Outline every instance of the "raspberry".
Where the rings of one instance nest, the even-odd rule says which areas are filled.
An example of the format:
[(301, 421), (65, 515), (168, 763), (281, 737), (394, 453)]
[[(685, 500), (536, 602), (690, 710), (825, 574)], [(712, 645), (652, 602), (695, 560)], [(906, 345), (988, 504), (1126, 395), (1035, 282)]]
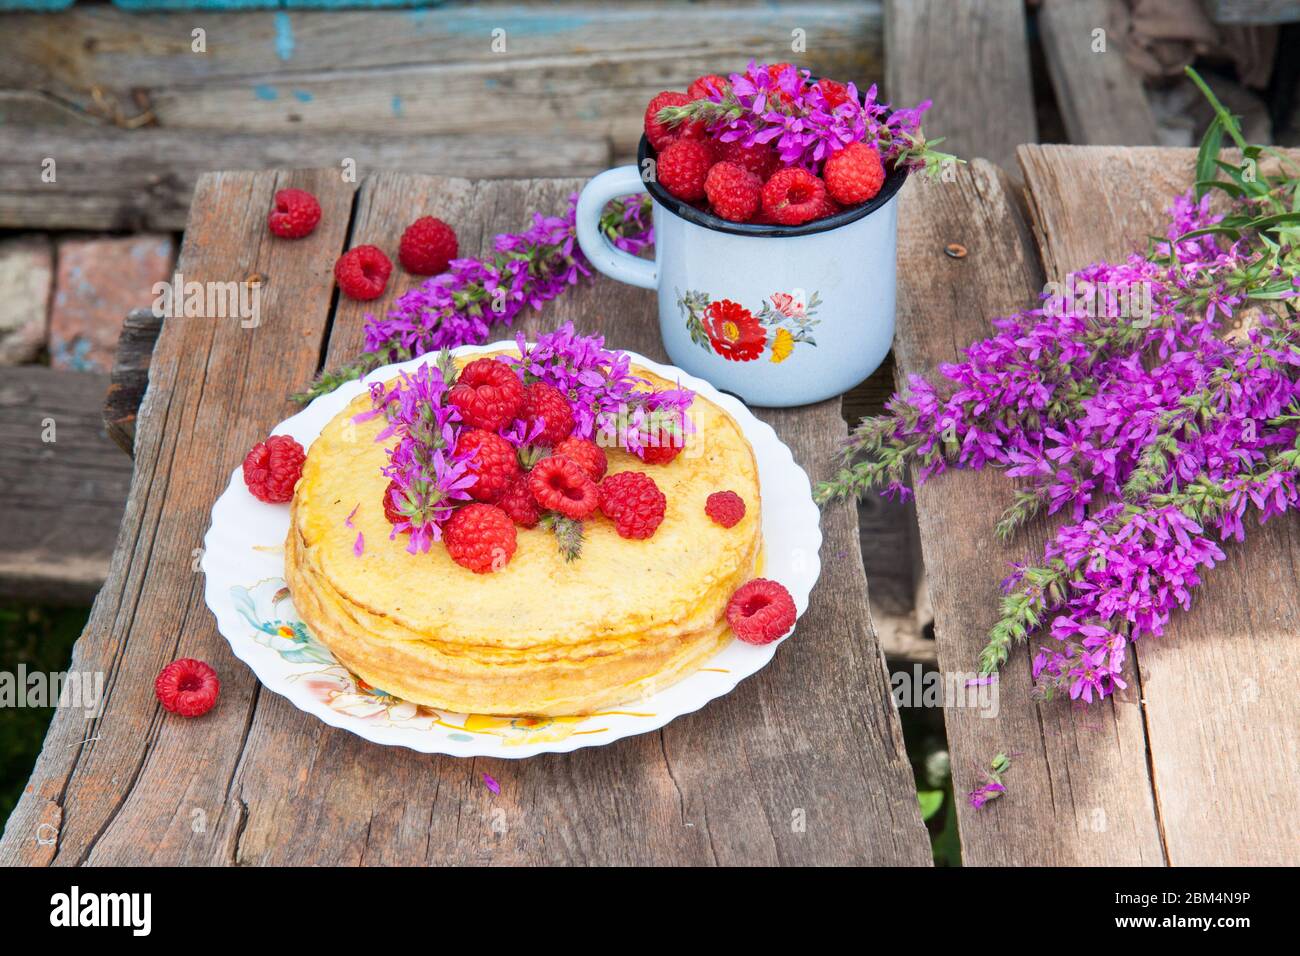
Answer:
[(418, 275), (434, 275), (447, 271), (449, 261), (458, 257), (458, 241), (454, 230), (440, 219), (428, 215), (418, 219), (405, 229), (399, 244), (399, 261), (408, 272)]
[(822, 208), (825, 186), (821, 180), (805, 169), (797, 167), (789, 167), (775, 172), (763, 187), (762, 198), (764, 211), (780, 225), (797, 225), (815, 218)]
[(274, 198), (275, 206), (268, 216), (268, 227), (274, 235), (287, 239), (296, 239), (305, 237), (313, 231), (319, 222), (322, 212), (318, 201), (315, 196), (305, 190), (290, 188), (277, 191)]
[(510, 484), (521, 473), (514, 446), (496, 433), (477, 428), (463, 429), (457, 440), (456, 451), (472, 453), (470, 468), (477, 476), (475, 483), (467, 489), (470, 496), (479, 501), (494, 502), (499, 498)]
[(860, 142), (852, 143), (830, 156), (826, 161), (823, 172), (826, 188), (834, 199), (846, 205), (854, 205), (867, 201), (879, 193), (885, 178), (885, 172), (878, 151)]
[(666, 91), (660, 93), (651, 100), (646, 110), (644, 118), (644, 128), (645, 134), (652, 147), (658, 152), (671, 143), (679, 139), (699, 140), (705, 136), (704, 122), (698, 121), (669, 126), (657, 120), (657, 113), (666, 106), (681, 106), (690, 102), (690, 97), (680, 92)]
[(261, 501), (269, 503), (285, 503), (292, 500), (294, 487), (301, 475), (305, 454), (303, 447), (291, 437), (286, 435), (275, 435), (253, 446), (243, 461), (243, 477), (250, 492)]
[(155, 679), (155, 692), (159, 701), (166, 710), (188, 718), (201, 716), (209, 711), (216, 703), (220, 690), (220, 681), (214, 669), (203, 661), (187, 658), (174, 661), (162, 669)]
[(831, 197), (827, 192), (823, 197), (822, 204), (815, 219), (822, 219), (836, 214), (843, 211), (843, 207)]
[(545, 382), (535, 382), (525, 387), (525, 395), (521, 413), (531, 431), (534, 422), (540, 419), (544, 427), (535, 440), (541, 445), (554, 446), (568, 437), (575, 425), (572, 409), (568, 401), (559, 389)]
[(592, 440), (575, 437), (568, 437), (553, 448), (554, 455), (566, 457), (578, 463), (594, 482), (599, 482), (605, 475), (607, 468), (607, 458), (604, 451)]
[(705, 194), (705, 180), (713, 161), (712, 148), (699, 140), (682, 139), (669, 144), (659, 153), (655, 173), (659, 183), (672, 195), (682, 200), (691, 201), (702, 199)]
[(628, 471), (608, 476), (599, 484), (600, 507), (603, 514), (615, 522), (617, 533), (624, 538), (645, 539), (652, 536), (662, 521), (665, 513), (666, 499), (653, 479), (644, 473)]
[(521, 472), (513, 479), (496, 504), (517, 524), (526, 528), (534, 528), (540, 522), (540, 513), (536, 500), (533, 496), (529, 483), (529, 475)]
[(371, 245), (361, 245), (346, 252), (335, 262), (334, 273), (339, 289), (351, 299), (365, 301), (377, 298), (383, 294), (392, 269), (391, 261), (378, 247)]
[(523, 383), (515, 372), (506, 364), (491, 358), (481, 358), (468, 363), (461, 371), (448, 397), (449, 401), (459, 409), (462, 421), (471, 426), (495, 432), (512, 421), (520, 413), (525, 396)]
[(739, 141), (719, 144), (719, 160), (738, 164), (766, 181), (777, 169), (780, 162), (778, 154), (769, 146), (765, 144), (744, 145)]
[(786, 588), (777, 582), (767, 579), (757, 578), (748, 582), (735, 592), (728, 603), (726, 614), (728, 622), (735, 636), (744, 642), (757, 645), (769, 644), (788, 633), (795, 623), (797, 614), (793, 600)]
[(684, 448), (684, 442), (678, 443), (669, 436), (664, 436), (661, 440), (662, 444), (652, 445), (644, 445), (636, 451), (637, 456), (646, 464), (656, 465), (669, 463), (675, 459)]
[[(386, 519), (394, 526), (409, 519), (402, 513), (401, 508), (405, 502), (405, 497), (398, 484), (395, 480), (390, 480), (383, 493), (383, 508)], [(409, 526), (404, 533), (410, 533), (411, 529)]]
[(751, 219), (761, 203), (762, 183), (758, 176), (741, 166), (730, 162), (718, 162), (708, 172), (705, 182), (705, 192), (714, 213), (724, 219), (736, 222), (745, 222)]
[(566, 457), (553, 455), (539, 461), (529, 474), (529, 487), (539, 506), (544, 509), (556, 511), (568, 518), (580, 520), (590, 515), (599, 506), (600, 498), (597, 487), (580, 464)]
[(703, 75), (694, 80), (687, 89), (688, 100), (707, 99), (712, 99), (715, 94), (720, 97), (725, 96), (730, 88), (730, 83), (725, 77), (718, 75)]
[(822, 93), (828, 106), (832, 109), (841, 105), (849, 100), (849, 93), (846, 85), (837, 81), (826, 79), (820, 79), (815, 85)]
[(479, 574), (500, 570), (510, 561), (517, 547), (516, 526), (501, 508), (491, 504), (473, 503), (457, 508), (443, 527), (443, 536), (448, 553), (455, 562)]
[(711, 493), (706, 500), (705, 512), (714, 522), (725, 528), (732, 528), (742, 520), (746, 512), (746, 506), (744, 500), (736, 493), (730, 490)]

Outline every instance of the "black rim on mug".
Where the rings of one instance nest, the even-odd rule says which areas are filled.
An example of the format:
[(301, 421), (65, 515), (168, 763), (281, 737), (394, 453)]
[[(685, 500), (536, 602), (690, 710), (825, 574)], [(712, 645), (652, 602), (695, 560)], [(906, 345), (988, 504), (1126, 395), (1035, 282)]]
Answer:
[[(737, 235), (757, 237), (795, 237), (829, 231), (862, 219), (885, 205), (900, 190), (908, 175), (907, 168), (896, 168), (888, 173), (879, 193), (865, 204), (847, 209), (828, 217), (795, 226), (786, 225), (731, 222), (704, 211), (670, 194), (655, 179), (645, 180), (646, 162), (655, 158), (647, 138), (643, 134), (638, 145), (637, 164), (643, 182), (649, 193), (658, 204), (683, 219), (708, 229)], [(818, 78), (813, 76), (809, 79), (815, 82)]]

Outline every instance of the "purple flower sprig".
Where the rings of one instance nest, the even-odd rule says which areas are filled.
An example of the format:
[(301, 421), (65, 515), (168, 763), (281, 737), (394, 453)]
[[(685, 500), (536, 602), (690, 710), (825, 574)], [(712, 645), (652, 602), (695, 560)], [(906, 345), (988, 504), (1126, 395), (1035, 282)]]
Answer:
[(390, 479), (388, 504), (403, 519), (393, 525), (390, 538), (409, 531), (408, 552), (427, 552), (433, 541), (441, 540), (441, 528), (458, 502), (469, 500), (468, 489), (478, 478), (469, 456), (455, 451), (460, 418), (458, 410), (445, 400), (449, 382), (439, 365), (424, 363), (412, 375), (404, 372), (390, 387), (378, 381), (370, 385), (372, 409), (353, 417), (359, 423), (383, 414), (387, 423), (374, 440), (384, 441), (397, 435), (397, 440), (387, 452), (388, 460), (381, 472)]
[[(539, 309), (590, 274), (590, 268), (576, 241), (575, 218), (577, 194), (573, 194), (563, 216), (534, 215), (532, 225), (521, 233), (501, 233), (493, 239), (493, 252), (485, 257), (453, 259), (447, 272), (431, 278), (400, 296), (386, 317), (366, 316), (365, 351), (354, 361), (334, 371), (323, 373), (293, 399), (304, 403), (384, 364), (411, 359), (438, 349), (486, 342), (495, 328), (509, 326), (524, 309)], [(602, 213), (600, 224), (601, 231), (618, 247), (635, 254), (653, 242), (649, 196), (635, 195), (611, 202)]]
[(968, 800), (972, 808), (978, 810), (986, 806), (989, 801), (1001, 798), (1006, 794), (1007, 789), (1003, 782), (1003, 775), (1011, 768), (1011, 759), (1007, 754), (999, 752), (991, 761), (989, 770), (983, 774), (984, 782), (968, 794)]
[(928, 100), (911, 109), (894, 109), (878, 100), (878, 88), (873, 84), (862, 96), (853, 82), (842, 86), (840, 95), (833, 95), (825, 84), (812, 81), (810, 73), (787, 64), (775, 68), (751, 61), (744, 73), (730, 74), (727, 90), (712, 90), (709, 96), (678, 106), (665, 107), (656, 115), (660, 122), (672, 127), (683, 122), (704, 122), (712, 135), (724, 143), (738, 142), (745, 146), (770, 145), (786, 165), (797, 165), (819, 174), (826, 159), (851, 143), (864, 142), (875, 147), (889, 168), (906, 167), (937, 175), (946, 162), (959, 162), (956, 157), (933, 149), (941, 140), (927, 140), (921, 130), (921, 119), (931, 105)]

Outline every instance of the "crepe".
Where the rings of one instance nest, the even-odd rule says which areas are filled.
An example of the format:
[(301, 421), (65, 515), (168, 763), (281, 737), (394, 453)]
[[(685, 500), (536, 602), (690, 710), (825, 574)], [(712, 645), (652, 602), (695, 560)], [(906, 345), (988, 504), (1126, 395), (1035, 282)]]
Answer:
[[(652, 475), (668, 500), (664, 521), (649, 540), (624, 540), (599, 513), (585, 520), (582, 557), (566, 563), (548, 529), (518, 529), (517, 552), (502, 570), (480, 575), (454, 564), (439, 541), (427, 553), (409, 554), (406, 534), (390, 540), (391, 526), (383, 515), (385, 444), (375, 441), (383, 420), (354, 423), (352, 418), (369, 407), (369, 395), (361, 395), (329, 423), (311, 447), (294, 498), (286, 555), (286, 579), (302, 619), (344, 664), (371, 685), (417, 703), (462, 713), (555, 716), (588, 713), (652, 693), (692, 672), (732, 638), (725, 622), (725, 605), (736, 588), (755, 576), (761, 545), (759, 483), (753, 451), (736, 422), (718, 406), (697, 394), (689, 412), (694, 426), (685, 450), (670, 464), (648, 466), (620, 449), (606, 449), (610, 473), (636, 469)], [(703, 511), (708, 494), (725, 488), (737, 492), (747, 503), (746, 517), (730, 530), (715, 524)], [(661, 388), (672, 385), (639, 368), (633, 371)], [(360, 557), (354, 552), (358, 532), (365, 542)]]

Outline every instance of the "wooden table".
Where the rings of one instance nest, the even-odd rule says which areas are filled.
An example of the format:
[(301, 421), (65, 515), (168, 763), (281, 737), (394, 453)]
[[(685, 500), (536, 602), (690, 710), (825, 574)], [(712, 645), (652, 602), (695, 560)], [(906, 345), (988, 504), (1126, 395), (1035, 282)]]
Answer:
[[(342, 247), (371, 241), (392, 247), (403, 223), (433, 211), (460, 225), (463, 249), (482, 248), (496, 230), (519, 228), (530, 209), (559, 209), (577, 181), (476, 182), (384, 173), (365, 179), (355, 193), (333, 173), (215, 173), (200, 180), (180, 264), (187, 281), (264, 276), (262, 327), (243, 331), (234, 321), (170, 320), (164, 324), (136, 434), (136, 471), (117, 553), (72, 666), (105, 672), (108, 700), (98, 720), (59, 713), (28, 788), (0, 841), (0, 861), (11, 863), (420, 863), (424, 862), (929, 863), (929, 849), (867, 605), (853, 509), (842, 504), (824, 510), (823, 575), (797, 635), (765, 670), (698, 713), (608, 747), (519, 761), (453, 760), (374, 746), (305, 715), (259, 686), (214, 630), (195, 565), (210, 506), (249, 444), (292, 410), (285, 397), (322, 363), (331, 367), (359, 350), (363, 314), (387, 305), (331, 304), (330, 266)], [(957, 793), (973, 788), (994, 752), (1014, 753), (1008, 796), (980, 812), (958, 804), (966, 864), (1119, 863), (1297, 863), (1300, 843), (1300, 733), (1292, 675), (1300, 669), (1296, 523), (1280, 519), (1237, 546), (1165, 638), (1140, 646), (1130, 689), (1088, 710), (1030, 700), (1028, 651), (1017, 648), (1002, 677), (997, 718), (956, 707), (945, 714)], [(1192, 151), (1038, 146), (1018, 151), (1027, 196), (993, 165), (977, 159), (951, 183), (907, 185), (900, 215), (898, 373), (930, 372), (988, 329), (987, 319), (1034, 303), (1046, 279), (1126, 251), (1160, 228), (1170, 195), (1191, 182)], [(948, 473), (917, 491), (921, 535), (943, 672), (972, 671), (1007, 562), (1034, 552), (1051, 524), (1040, 520), (1007, 547), (992, 537), (992, 524), (1011, 488), (1002, 475)], [(650, 295), (600, 279), (562, 298), (523, 325), (530, 332), (572, 319), (619, 345), (662, 358)], [(158, 710), (150, 682), (160, 666), (180, 655), (211, 660), (225, 681), (221, 705), (202, 721), (182, 722)], [(815, 480), (826, 474), (844, 427), (836, 401), (804, 409), (764, 413)], [(271, 241), (263, 219), (273, 191), (289, 184), (314, 190), (326, 211), (316, 235), (296, 244)], [(482, 771), (502, 783), (499, 797), (482, 786)], [(960, 261), (943, 254), (950, 241), (969, 249)]]
[[(203, 600), (197, 556), (213, 502), (249, 446), (294, 409), (286, 398), (323, 364), (333, 367), (361, 349), (363, 316), (390, 303), (334, 302), (332, 262), (348, 246), (372, 241), (392, 251), (404, 225), (423, 212), (437, 213), (457, 225), (464, 251), (485, 249), (496, 232), (524, 227), (533, 210), (560, 211), (580, 180), (472, 181), (381, 172), (350, 186), (334, 171), (209, 174), (199, 180), (178, 268), (188, 283), (262, 277), (261, 326), (243, 330), (236, 319), (169, 319), (163, 323), (135, 433), (135, 472), (114, 562), (74, 656), (73, 669), (104, 672), (107, 698), (101, 717), (87, 721), (78, 710), (58, 713), (30, 782), (0, 841), (0, 862), (37, 864), (804, 863), (930, 864), (931, 856), (881, 654), (870, 620), (853, 506), (843, 503), (824, 512), (823, 573), (799, 632), (770, 666), (722, 699), (661, 729), (599, 748), (522, 760), (459, 760), (374, 745), (328, 726), (263, 689), (218, 633)], [(529, 334), (570, 320), (606, 335), (608, 342), (665, 361), (650, 293), (601, 279), (568, 293), (521, 326)], [(166, 662), (185, 655), (206, 659), (220, 672), (224, 687), (218, 708), (201, 720), (184, 721), (162, 711), (153, 697), (152, 678)], [(800, 410), (763, 412), (815, 480), (829, 473), (836, 444), (847, 433), (837, 400)], [(324, 217), (314, 235), (297, 243), (274, 240), (264, 227), (273, 192), (290, 185), (309, 189), (320, 198)], [(499, 796), (485, 788), (483, 772), (500, 782)]]

